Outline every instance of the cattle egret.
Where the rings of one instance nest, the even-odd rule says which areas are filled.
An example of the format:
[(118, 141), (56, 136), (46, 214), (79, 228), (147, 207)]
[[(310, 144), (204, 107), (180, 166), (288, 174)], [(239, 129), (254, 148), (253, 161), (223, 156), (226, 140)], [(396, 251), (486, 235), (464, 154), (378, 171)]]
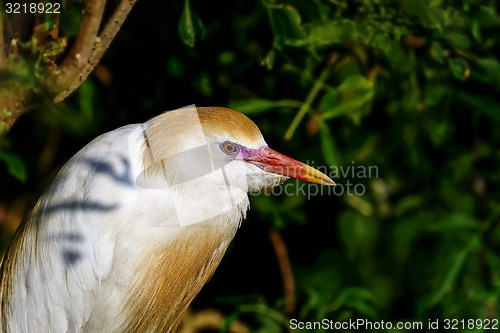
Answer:
[(307, 165), (285, 156), (269, 148), (256, 125), (243, 114), (226, 108), (216, 107), (198, 108), (193, 107), (164, 113), (143, 124), (129, 125), (99, 136), (71, 158), (61, 170), (20, 227), (2, 261), (0, 273), (0, 326), (3, 332), (175, 332), (183, 313), (217, 267), (249, 206), (248, 192), (278, 185), (290, 177), (326, 185), (335, 185), (328, 176)]

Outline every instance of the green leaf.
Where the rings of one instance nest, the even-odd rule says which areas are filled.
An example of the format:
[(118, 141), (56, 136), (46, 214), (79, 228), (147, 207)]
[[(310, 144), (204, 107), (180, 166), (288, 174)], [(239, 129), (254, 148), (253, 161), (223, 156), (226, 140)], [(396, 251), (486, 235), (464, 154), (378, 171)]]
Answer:
[(275, 8), (270, 8), (268, 12), (270, 21), (274, 34), (274, 39), (275, 45), (279, 47), (280, 45), (285, 44), (289, 41), (293, 42), (294, 40), (301, 39), (305, 36), (305, 34), (301, 25), (301, 17), (298, 11), (293, 7), (289, 5), (284, 5), (286, 6)]
[(422, 205), (424, 201), (422, 196), (418, 195), (411, 195), (413, 196), (408, 196), (398, 201), (394, 209), (394, 214), (396, 217), (400, 217), (404, 214), (415, 209), (417, 209), (422, 206)]
[[(432, 7), (427, 9), (426, 17), (427, 19), (423, 22), (426, 27), (435, 29), (440, 32), (442, 31), (444, 26), (446, 25), (449, 20), (449, 16), (447, 12), (441, 8), (437, 7)], [(412, 2), (425, 11), (425, 7), (419, 3), (415, 1), (410, 1)]]
[(268, 70), (270, 70), (273, 68), (276, 56), (275, 57), (275, 52), (276, 51), (272, 50), (270, 51), (269, 51), (265, 58), (262, 60), (261, 65), (265, 65)]
[(481, 58), (477, 57), (479, 58), (473, 59), (482, 69), (491, 80), (495, 82), (500, 83), (500, 62), (499, 60), (492, 57), (490, 58)]
[(17, 155), (5, 152), (0, 152), (0, 160), (4, 161), (7, 167), (8, 172), (15, 178), (21, 182), (25, 184), (27, 177), (27, 172), (26, 167), (22, 159), (17, 156)]
[(242, 101), (231, 103), (229, 106), (230, 108), (246, 114), (252, 114), (264, 112), (269, 110), (274, 107), (274, 102), (269, 100), (261, 99), (250, 99)]
[(468, 256), (470, 255), (470, 253), (477, 249), (479, 244), (479, 241), (476, 236), (469, 241), (469, 244), (456, 255), (454, 256), (454, 260), (447, 272), (446, 276), (445, 276), (441, 285), (430, 301), (430, 306), (437, 304), (447, 293), (451, 292), (454, 286), (459, 275), (460, 270), (464, 265)]
[(496, 100), (489, 96), (486, 96), (464, 92), (460, 92), (458, 95), (459, 99), (474, 110), (485, 113), (488, 117), (494, 120), (500, 121), (500, 105)]
[(323, 111), (331, 109), (338, 101), (338, 94), (337, 90), (330, 90), (323, 96), (321, 100), (319, 105), (319, 109)]
[(308, 33), (305, 42), (314, 47), (319, 47), (334, 44), (342, 44), (353, 40), (357, 38), (362, 38), (363, 36), (361, 29), (356, 22), (346, 19), (336, 20), (328, 21), (320, 25), (311, 25), (308, 29)]
[(455, 47), (463, 49), (467, 49), (472, 45), (468, 36), (464, 34), (455, 32), (450, 32), (445, 35), (445, 38), (452, 43)]
[(255, 114), (269, 111), (271, 109), (281, 107), (300, 107), (301, 103), (297, 101), (289, 100), (282, 100), (274, 101), (263, 99), (248, 99), (243, 101), (233, 102), (229, 104), (229, 108), (233, 109), (248, 115), (251, 114)]
[(430, 53), (432, 57), (433, 58), (440, 63), (443, 64), (445, 59), (448, 55), (448, 51), (444, 49), (444, 48), (441, 43), (437, 42), (438, 41), (433, 41), (431, 44), (430, 49)]
[(469, 74), (468, 76), (469, 68), (467, 62), (462, 59), (458, 58), (456, 59), (450, 59), (448, 62), (450, 70), (455, 77), (460, 80), (463, 81), (468, 78)]
[(425, 100), (425, 104), (428, 106), (433, 106), (437, 104), (442, 101), (443, 97), (444, 98), (448, 91), (448, 87), (445, 85), (430, 85), (426, 87)]
[(434, 145), (437, 146), (441, 145), (443, 143), (450, 137), (452, 129), (449, 123), (440, 121), (430, 120), (424, 125), (428, 131)]
[[(375, 94), (373, 82), (361, 75), (352, 75), (342, 82), (342, 83), (337, 90), (339, 95), (338, 102), (332, 92), (326, 95), (320, 104), (324, 113), (323, 115), (324, 119), (329, 119), (345, 115), (348, 115), (355, 123), (359, 123), (361, 116), (369, 112), (371, 108), (371, 103)], [(329, 103), (334, 104), (327, 108)]]
[(205, 34), (204, 26), (201, 20), (196, 13), (192, 10), (191, 5), (189, 0), (185, 0), (184, 7), (179, 24), (178, 29), (181, 39), (187, 46), (193, 47), (195, 43), (196, 38), (197, 34), (200, 38), (203, 38)]
[(374, 305), (372, 304), (375, 302), (376, 298), (371, 291), (365, 288), (355, 287), (345, 289), (339, 294), (334, 302), (329, 307), (328, 312), (330, 312), (346, 307), (352, 308), (358, 311), (361, 315), (366, 316), (373, 319), (377, 317), (377, 313)]
[(193, 21), (191, 8), (189, 0), (185, 0), (184, 9), (181, 16), (180, 22), (178, 28), (180, 36), (183, 42), (188, 46), (193, 47), (195, 42), (195, 31)]
[[(276, 323), (280, 324), (284, 327), (288, 327), (289, 323), (288, 319), (285, 315), (278, 311), (270, 307), (265, 304), (249, 304), (240, 306), (239, 311), (241, 313), (254, 313), (258, 315), (258, 319), (262, 320), (263, 318), (270, 319)], [(280, 330), (269, 331), (272, 332), (276, 332)], [(269, 325), (269, 323), (265, 323), (268, 325)]]
[(472, 28), (472, 34), (473, 36), (477, 42), (481, 42), (481, 29), (480, 25), (479, 20), (476, 16), (473, 21)]
[[(464, 213), (457, 212), (442, 217), (437, 219), (428, 225), (426, 229), (433, 232), (445, 232), (450, 233), (455, 231), (470, 230), (476, 230), (478, 227), (478, 222), (471, 215)], [(467, 200), (467, 196), (464, 196), (464, 199)], [(468, 204), (464, 202), (465, 206)], [(458, 201), (457, 205), (460, 203)]]

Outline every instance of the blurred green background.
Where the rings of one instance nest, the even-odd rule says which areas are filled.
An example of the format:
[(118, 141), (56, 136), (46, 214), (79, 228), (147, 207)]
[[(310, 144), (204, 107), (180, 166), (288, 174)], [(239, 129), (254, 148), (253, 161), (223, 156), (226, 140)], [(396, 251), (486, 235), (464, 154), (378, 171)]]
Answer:
[[(97, 135), (129, 123), (143, 122), (161, 112), (193, 104), (200, 106), (228, 106), (245, 113), (258, 124), (270, 147), (294, 158), (334, 170), (375, 167), (378, 177), (348, 173), (333, 179), (346, 190), (308, 196), (303, 194), (251, 196), (252, 208), (217, 271), (192, 305), (194, 315), (212, 307), (224, 318), (221, 331), (289, 332), (289, 318), (310, 321), (326, 318), (336, 321), (361, 318), (377, 321), (426, 321), (430, 319), (499, 318), (500, 275), (499, 186), (500, 129), (500, 27), (499, 2), (492, 0), (362, 0), (162, 1), (140, 0), (92, 76), (64, 102), (55, 105), (40, 101), (0, 141), (0, 254), (4, 251), (18, 224), (64, 162)], [(347, 195), (347, 181), (363, 190), (362, 195)], [(68, 31), (78, 21), (67, 15)], [(305, 183), (291, 181), (289, 192)], [(276, 250), (287, 249), (287, 254), (278, 258)], [(485, 331), (472, 325), (468, 331)]]

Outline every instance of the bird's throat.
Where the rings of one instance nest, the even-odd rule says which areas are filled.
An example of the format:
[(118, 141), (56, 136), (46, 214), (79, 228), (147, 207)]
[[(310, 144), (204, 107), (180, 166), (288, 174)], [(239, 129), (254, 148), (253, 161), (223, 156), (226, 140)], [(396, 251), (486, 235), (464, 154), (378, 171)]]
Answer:
[(126, 332), (165, 332), (175, 331), (185, 310), (216, 269), (236, 231), (235, 226), (215, 224), (206, 222), (184, 227), (178, 237), (166, 246), (145, 253), (140, 265), (137, 269), (137, 278), (130, 291), (130, 296), (124, 307), (129, 321), (126, 326)]

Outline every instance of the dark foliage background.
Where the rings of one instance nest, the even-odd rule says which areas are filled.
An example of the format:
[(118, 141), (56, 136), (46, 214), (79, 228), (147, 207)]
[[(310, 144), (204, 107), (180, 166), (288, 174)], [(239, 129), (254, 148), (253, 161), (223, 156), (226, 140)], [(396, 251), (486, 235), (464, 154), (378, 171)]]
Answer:
[[(335, 193), (252, 196), (252, 209), (217, 272), (195, 301), (192, 309), (216, 308), (226, 317), (222, 330), (228, 330), (229, 324), (238, 319), (252, 332), (287, 332), (289, 317), (305, 321), (328, 319), (336, 321), (361, 318), (377, 321), (422, 321), (425, 325), (428, 319), (497, 319), (500, 287), (499, 222), (500, 215), (499, 192), (500, 103), (498, 98), (500, 82), (500, 27), (499, 4), (493, 0), (362, 0), (162, 1), (140, 0), (94, 74), (71, 97), (59, 104), (38, 107), (20, 119), (0, 144), (1, 173), (0, 206), (1, 250), (5, 249), (17, 225), (64, 162), (97, 135), (126, 124), (145, 121), (163, 111), (193, 104), (200, 106), (229, 106), (247, 114), (258, 124), (270, 146), (283, 153), (318, 166), (328, 166), (339, 186)], [(287, 248), (295, 285), (295, 303), (285, 305), (283, 279), (270, 235), (277, 231)], [(367, 177), (351, 171), (375, 166), (378, 176)], [(347, 195), (348, 183), (357, 186), (362, 195)], [(289, 193), (305, 185), (300, 182), (290, 181)], [(474, 325), (465, 328), (479, 332), (484, 330)]]

